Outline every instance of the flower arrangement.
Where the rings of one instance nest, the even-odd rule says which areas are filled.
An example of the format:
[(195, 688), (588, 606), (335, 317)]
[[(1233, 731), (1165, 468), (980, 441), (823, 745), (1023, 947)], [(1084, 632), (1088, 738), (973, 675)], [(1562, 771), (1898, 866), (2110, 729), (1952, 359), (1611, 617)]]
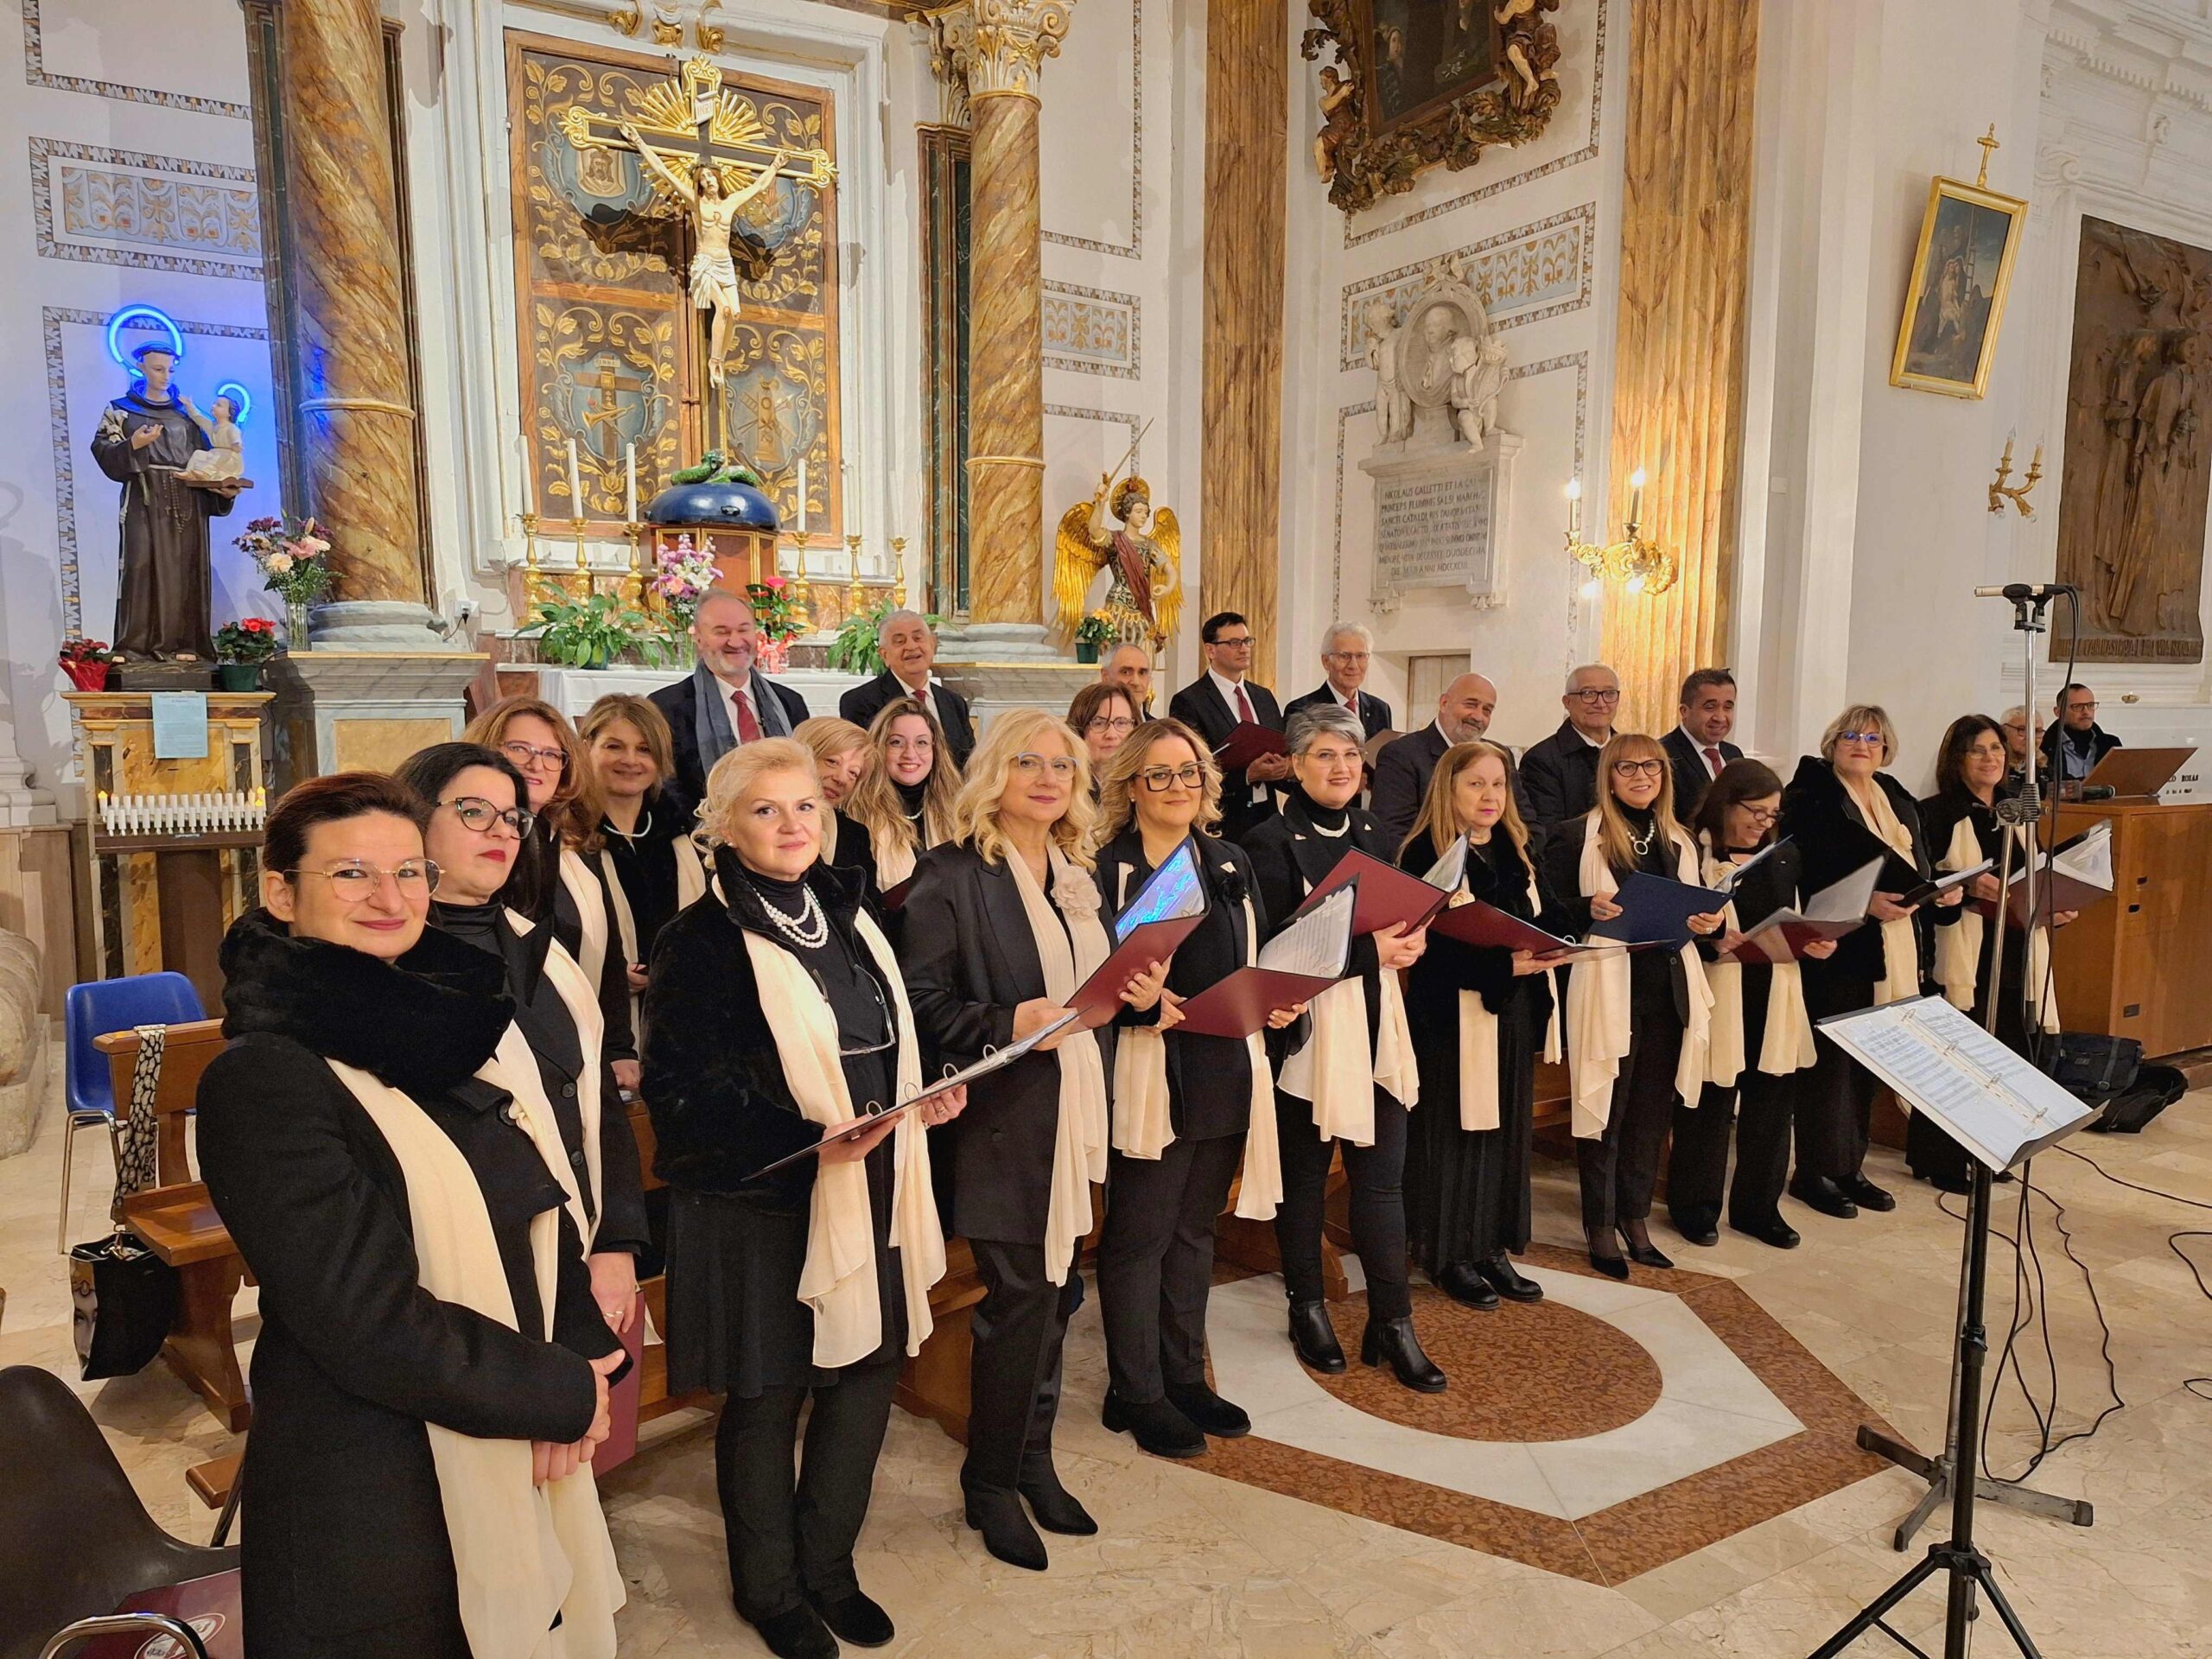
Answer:
[(249, 664), (264, 663), (277, 654), (278, 644), (275, 623), (267, 618), (250, 617), (226, 625), (214, 634), (213, 644), (216, 659), (219, 664)]
[(1077, 624), (1073, 631), (1073, 639), (1079, 644), (1088, 644), (1095, 648), (1103, 646), (1115, 638), (1114, 625), (1103, 611), (1093, 611), (1083, 617)]
[(679, 536), (675, 544), (660, 549), (648, 589), (664, 606), (678, 632), (689, 628), (701, 596), (714, 584), (717, 573), (709, 554), (693, 546), (688, 534)]
[(79, 690), (94, 691), (105, 690), (114, 655), (107, 642), (79, 637), (67, 639), (60, 647), (57, 660), (69, 681)]
[(797, 637), (801, 631), (800, 615), (790, 586), (780, 575), (772, 575), (763, 581), (747, 584), (745, 591), (763, 637), (772, 643), (781, 645)]
[(289, 606), (303, 606), (321, 597), (330, 585), (331, 576), (326, 556), (332, 543), (320, 534), (313, 517), (295, 523), (288, 518), (266, 517), (251, 521), (233, 545), (251, 556), (264, 574), (265, 588), (280, 595)]

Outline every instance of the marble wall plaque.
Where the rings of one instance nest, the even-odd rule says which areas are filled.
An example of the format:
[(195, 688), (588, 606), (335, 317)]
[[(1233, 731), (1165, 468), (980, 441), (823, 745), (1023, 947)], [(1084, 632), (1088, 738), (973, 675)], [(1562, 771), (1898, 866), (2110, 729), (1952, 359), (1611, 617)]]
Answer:
[(1503, 603), (1497, 579), (1497, 552), (1504, 505), (1504, 464), (1521, 441), (1495, 431), (1480, 450), (1459, 444), (1440, 454), (1371, 457), (1360, 464), (1374, 480), (1372, 596), (1386, 607), (1403, 594), (1417, 590), (1459, 589), (1480, 607)]

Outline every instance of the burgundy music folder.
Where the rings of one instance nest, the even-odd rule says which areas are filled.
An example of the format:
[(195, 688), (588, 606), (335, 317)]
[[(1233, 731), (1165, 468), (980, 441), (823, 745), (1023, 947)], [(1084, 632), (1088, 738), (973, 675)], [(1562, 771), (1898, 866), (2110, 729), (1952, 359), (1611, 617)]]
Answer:
[(1264, 756), (1287, 753), (1287, 745), (1283, 734), (1249, 721), (1239, 723), (1214, 753), (1217, 764), (1226, 777), (1239, 778), (1254, 760)]
[(1449, 892), (1360, 850), (1349, 849), (1294, 912), (1294, 918), (1309, 913), (1324, 898), (1357, 880), (1358, 892), (1351, 932), (1360, 938), (1403, 924), (1410, 929), (1426, 925), (1451, 896)]

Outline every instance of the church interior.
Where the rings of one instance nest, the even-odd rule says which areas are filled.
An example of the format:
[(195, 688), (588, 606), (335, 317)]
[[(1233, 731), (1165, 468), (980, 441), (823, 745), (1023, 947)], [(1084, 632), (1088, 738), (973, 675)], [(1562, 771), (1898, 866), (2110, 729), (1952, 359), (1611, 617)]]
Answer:
[[(1586, 884), (1648, 737), (1676, 813), (1740, 764), (1782, 790), (1781, 846), (1819, 855), (1798, 792), (1862, 740), (1881, 755), (1846, 826), (1936, 897), (1882, 886), (1845, 926), (1920, 951), (1904, 989), (2029, 1055), (2022, 1068), (2068, 1115), (1925, 1179), (1929, 1123), (1911, 1077), (1863, 1064), (1859, 1147), (1836, 1173), (1807, 1180), (1807, 1116), (1774, 1228), (1685, 1224), (1681, 1164), (1694, 1085), (1629, 1266), (1593, 1227), (1575, 978), (1547, 979), (1577, 1058), (1534, 1058), (1523, 1249), (1529, 1288), (1460, 1295), (1414, 1249), (1413, 1314), (1439, 1389), (1298, 1346), (1294, 1270), (1249, 1205), (1219, 1209), (1202, 1269), (1203, 1395), (1249, 1421), (1173, 1457), (1115, 1429), (1113, 1186), (1078, 1249), (1058, 1426), (1058, 1475), (1096, 1518), (1038, 1572), (1011, 1564), (978, 1534), (970, 1399), (1001, 1271), (950, 1226), (849, 1556), (914, 1659), (1777, 1659), (1898, 1652), (2212, 1656), (2212, 0), (11, 0), (21, 27), (0, 29), (0, 372), (16, 390), (0, 503), (0, 1539), (64, 1525), (35, 1519), (34, 1487), (91, 1491), (119, 1464), (116, 1502), (143, 1514), (56, 1544), (63, 1560), (150, 1523), (195, 1548), (191, 1571), (61, 1604), (29, 1545), (0, 1564), (0, 1659), (161, 1582), (225, 1582), (155, 1627), (87, 1640), (140, 1659), (264, 1659), (357, 1645), (334, 1590), (323, 1647), (256, 1637), (251, 1487), (265, 1272), (227, 1232), (199, 1154), (237, 929), (285, 873), (262, 862), (289, 791), (333, 773), (407, 774), (506, 709), (588, 741), (609, 696), (660, 706), (696, 683), (660, 728), (677, 768), (916, 697), (952, 784), (998, 721), (1060, 714), (1126, 658), (1136, 731), (1172, 710), (1221, 785), (1228, 835), (1276, 810), (1284, 708), (1309, 700), (1366, 740), (1351, 811), (1407, 837), (1440, 757), (1478, 739), (1501, 752), (1529, 890)], [(658, 1264), (680, 1181), (642, 1024), (643, 1308), (594, 1479), (618, 1573), (613, 1639), (626, 1656), (830, 1654), (733, 1601), (719, 1388), (685, 1388)], [(2006, 745), (1986, 844), (2043, 848), (2022, 920), (1961, 874), (1967, 817), (1916, 870), (1890, 800), (1957, 788), (1976, 729)], [(1388, 1285), (1358, 1246), (1351, 1142), (1329, 1163), (1324, 1303), (1336, 1330), (1375, 1332)], [(143, 1359), (100, 1372), (86, 1357), (125, 1288), (98, 1264), (111, 1231), (162, 1278)], [(743, 607), (754, 702), (717, 683), (710, 605)], [(1096, 746), (1103, 821), (1149, 808)], [(1544, 768), (1582, 762), (1581, 794), (1545, 811)], [(1925, 1557), (1931, 1570), (1875, 1624), (1859, 1616)], [(1422, 758), (1394, 823), (1390, 749)]]

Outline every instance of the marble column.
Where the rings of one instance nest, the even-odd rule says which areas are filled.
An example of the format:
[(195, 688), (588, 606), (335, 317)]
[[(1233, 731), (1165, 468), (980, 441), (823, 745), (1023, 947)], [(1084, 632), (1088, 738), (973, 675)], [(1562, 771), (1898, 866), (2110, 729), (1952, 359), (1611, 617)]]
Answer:
[(287, 323), (308, 505), (331, 537), (334, 589), (319, 620), (318, 639), (330, 625), (350, 643), (428, 645), (416, 480), (416, 416), (410, 397), (404, 283), (380, 18), (377, 0), (285, 0), (281, 16), (282, 124), (291, 310)]

